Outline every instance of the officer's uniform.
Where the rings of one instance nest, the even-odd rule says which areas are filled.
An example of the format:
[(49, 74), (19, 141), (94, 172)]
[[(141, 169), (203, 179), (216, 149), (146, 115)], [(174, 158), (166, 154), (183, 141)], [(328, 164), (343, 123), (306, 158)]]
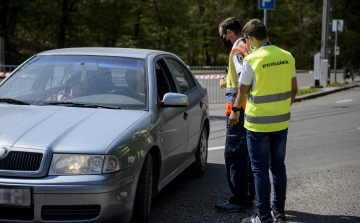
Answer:
[(226, 99), (226, 109), (225, 113), (227, 116), (227, 121), (226, 123), (227, 127), (225, 149), (224, 153), (227, 177), (229, 186), (233, 194), (233, 196), (229, 199), (229, 203), (241, 206), (246, 206), (248, 200), (253, 200), (255, 195), (255, 191), (253, 175), (251, 171), (246, 138), (246, 130), (244, 127), (244, 114), (245, 102), (240, 111), (239, 123), (233, 126), (229, 126), (229, 116), (231, 113), (236, 97), (238, 90), (238, 79), (243, 67), (243, 60), (250, 52), (249, 47), (239, 39), (233, 44), (233, 47), (229, 57), (229, 65), (227, 78)]

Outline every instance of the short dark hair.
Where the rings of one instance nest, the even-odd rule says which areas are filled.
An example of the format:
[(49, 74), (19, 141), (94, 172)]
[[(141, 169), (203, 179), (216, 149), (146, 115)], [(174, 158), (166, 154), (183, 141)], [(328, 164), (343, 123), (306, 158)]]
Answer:
[(228, 29), (232, 31), (237, 35), (241, 33), (242, 29), (242, 28), (241, 24), (237, 18), (233, 17), (229, 17), (219, 24), (219, 28), (221, 27), (223, 32), (226, 32), (227, 30)]
[(258, 40), (263, 40), (267, 38), (268, 37), (266, 28), (264, 24), (258, 19), (251, 19), (250, 21), (246, 23), (242, 31), (245, 36), (252, 36), (256, 38)]

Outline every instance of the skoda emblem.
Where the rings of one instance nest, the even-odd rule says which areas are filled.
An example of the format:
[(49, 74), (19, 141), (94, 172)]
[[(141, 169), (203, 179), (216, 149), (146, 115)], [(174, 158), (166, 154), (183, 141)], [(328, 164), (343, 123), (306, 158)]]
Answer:
[(8, 151), (6, 147), (0, 147), (0, 159), (4, 158), (7, 154)]

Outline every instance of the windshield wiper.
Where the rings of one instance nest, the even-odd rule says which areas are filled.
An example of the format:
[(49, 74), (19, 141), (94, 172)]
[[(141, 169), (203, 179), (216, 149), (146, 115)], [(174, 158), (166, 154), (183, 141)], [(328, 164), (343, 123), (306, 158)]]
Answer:
[(11, 104), (26, 105), (30, 105), (30, 103), (28, 103), (28, 102), (15, 99), (11, 98), (0, 98), (0, 102), (3, 102)]
[(120, 107), (114, 106), (97, 105), (93, 104), (78, 103), (74, 102), (65, 101), (62, 101), (58, 102), (51, 102), (40, 104), (43, 105), (70, 105), (76, 107), (81, 107), (96, 108), (100, 108), (117, 109), (121, 109)]

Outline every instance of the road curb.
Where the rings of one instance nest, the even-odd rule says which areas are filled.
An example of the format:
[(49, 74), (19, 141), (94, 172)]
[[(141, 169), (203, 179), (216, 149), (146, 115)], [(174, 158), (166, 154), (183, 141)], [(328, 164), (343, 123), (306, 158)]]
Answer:
[(299, 102), (303, 100), (311, 99), (327, 95), (333, 93), (352, 88), (360, 86), (359, 84), (351, 84), (353, 85), (342, 87), (334, 87), (334, 89), (322, 91), (320, 92), (316, 92), (300, 96), (296, 97), (295, 96), (294, 102)]

